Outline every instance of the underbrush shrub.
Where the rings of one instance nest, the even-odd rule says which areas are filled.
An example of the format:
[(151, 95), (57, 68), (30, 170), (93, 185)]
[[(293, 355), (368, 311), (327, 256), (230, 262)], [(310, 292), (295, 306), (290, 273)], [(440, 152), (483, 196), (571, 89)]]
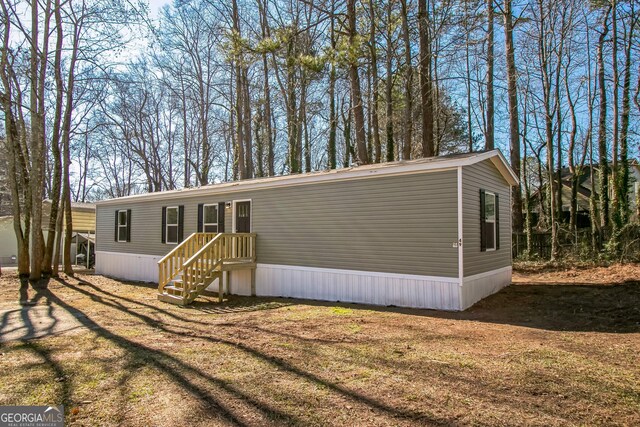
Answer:
[(614, 232), (609, 240), (605, 245), (603, 253), (608, 258), (620, 262), (636, 262), (640, 261), (640, 223), (631, 223), (626, 225)]

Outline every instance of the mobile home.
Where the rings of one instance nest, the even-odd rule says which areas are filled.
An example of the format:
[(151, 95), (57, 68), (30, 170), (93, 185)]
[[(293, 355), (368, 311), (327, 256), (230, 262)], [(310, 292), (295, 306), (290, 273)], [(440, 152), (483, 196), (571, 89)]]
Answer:
[(461, 311), (511, 283), (511, 238), (510, 190), (518, 180), (500, 151), (482, 152), (363, 166), (295, 175), (263, 178), (111, 199), (97, 203), (96, 273), (118, 278), (159, 283), (159, 299), (185, 305), (207, 287), (232, 294), (285, 297)]

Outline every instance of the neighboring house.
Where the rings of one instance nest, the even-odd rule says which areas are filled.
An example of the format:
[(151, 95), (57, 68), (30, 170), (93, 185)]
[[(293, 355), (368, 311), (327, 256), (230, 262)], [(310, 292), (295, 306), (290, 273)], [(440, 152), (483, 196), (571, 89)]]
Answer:
[[(81, 232), (85, 233), (88, 232), (95, 233), (95, 215), (96, 209), (93, 203), (71, 202), (73, 232)], [(51, 207), (51, 201), (46, 199), (43, 203), (43, 223), (47, 224), (49, 220), (49, 215)], [(66, 230), (66, 223), (63, 223), (63, 226)]]
[(0, 218), (0, 267), (5, 266), (13, 266), (17, 264), (17, 243), (13, 226), (13, 216), (4, 216)]
[(97, 202), (96, 273), (131, 280), (159, 282), (159, 299), (185, 305), (205, 288), (216, 283), (230, 294), (273, 296), (451, 310), (463, 310), (511, 282), (511, 235), (510, 188), (518, 182), (502, 154), (494, 151), (362, 166), (336, 170), (225, 183), (196, 188), (132, 196)]
[[(93, 251), (91, 245), (95, 246), (94, 242), (95, 230), (95, 205), (88, 203), (80, 203), (72, 202), (72, 218), (73, 228), (72, 233), (71, 256), (72, 260), (76, 260), (76, 241), (82, 243), (83, 236), (90, 239), (91, 243), (83, 246), (84, 250), (88, 249), (91, 254)], [(0, 217), (0, 266), (17, 265), (17, 244), (15, 234), (13, 227), (13, 216)], [(47, 231), (51, 206), (51, 200), (45, 200), (43, 203), (43, 228), (45, 240), (47, 235)], [(66, 223), (62, 226), (66, 229)]]
[[(593, 189), (591, 183), (591, 170), (588, 165), (583, 168), (578, 181), (577, 202), (578, 227), (590, 227), (589, 215), (590, 209), (589, 202)], [(634, 160), (629, 163), (629, 186), (628, 195), (631, 214), (633, 219), (637, 219), (638, 212), (637, 207), (640, 188), (640, 165)], [(572, 175), (568, 167), (561, 168), (562, 194), (562, 209), (565, 215), (565, 219), (568, 221), (569, 217), (571, 198)], [(531, 198), (532, 209), (535, 214), (539, 214), (539, 195), (536, 191)], [(599, 193), (598, 174), (599, 166), (595, 164), (593, 168), (594, 172), (595, 195), (597, 197)], [(611, 198), (613, 195), (613, 187), (611, 182), (609, 188)]]

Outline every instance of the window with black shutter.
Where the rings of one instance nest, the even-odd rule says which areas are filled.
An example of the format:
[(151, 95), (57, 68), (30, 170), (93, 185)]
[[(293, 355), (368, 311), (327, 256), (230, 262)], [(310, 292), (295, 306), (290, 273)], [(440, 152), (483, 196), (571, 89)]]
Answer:
[(179, 206), (173, 207), (166, 207), (165, 210), (165, 236), (167, 244), (177, 244), (179, 239), (178, 240), (179, 218)]
[(203, 232), (203, 216), (204, 204), (200, 203), (202, 204), (198, 204), (197, 209), (197, 232), (199, 233)]
[(162, 216), (161, 235), (161, 241), (162, 243), (166, 243), (166, 230), (167, 232), (166, 225), (166, 213), (167, 209), (166, 207), (162, 207)]
[(224, 233), (225, 229), (225, 211), (226, 207), (225, 202), (219, 202), (218, 205), (218, 232), (220, 233)]
[(219, 233), (218, 223), (219, 219), (218, 210), (219, 209), (218, 204), (204, 204), (203, 207), (203, 231), (206, 233)]
[(130, 242), (130, 224), (131, 210), (117, 210), (116, 213), (115, 241), (119, 242)]
[(497, 194), (483, 190), (480, 190), (480, 213), (481, 235), (481, 251), (490, 251), (499, 249), (498, 228), (499, 230), (498, 198)]
[(216, 204), (198, 204), (197, 232), (216, 233), (224, 233), (224, 226), (225, 204), (223, 201)]
[(127, 221), (126, 242), (130, 242), (131, 240), (131, 227), (132, 223), (131, 218), (131, 209), (129, 209), (126, 211), (127, 215)]
[(180, 205), (179, 207), (178, 214), (178, 243), (182, 242), (184, 239), (184, 205)]

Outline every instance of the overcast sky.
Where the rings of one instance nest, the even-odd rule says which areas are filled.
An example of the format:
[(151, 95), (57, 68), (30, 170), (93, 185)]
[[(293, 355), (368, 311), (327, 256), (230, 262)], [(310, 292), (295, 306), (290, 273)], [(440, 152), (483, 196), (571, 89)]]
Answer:
[(150, 13), (153, 18), (157, 17), (160, 9), (163, 5), (168, 4), (169, 4), (171, 0), (148, 0), (148, 1), (150, 8)]

